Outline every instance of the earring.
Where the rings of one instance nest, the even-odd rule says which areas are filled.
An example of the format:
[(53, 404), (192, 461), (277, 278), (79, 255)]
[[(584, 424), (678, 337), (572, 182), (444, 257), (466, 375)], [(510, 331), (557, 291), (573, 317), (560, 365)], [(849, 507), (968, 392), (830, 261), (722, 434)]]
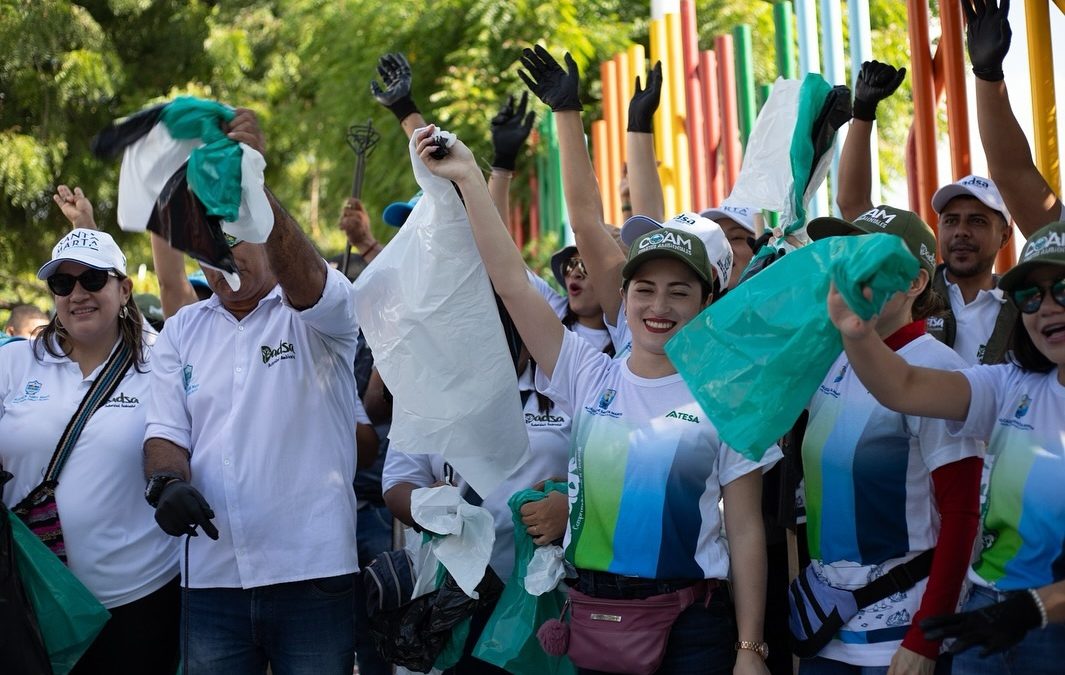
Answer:
[(128, 310), (127, 306), (123, 305), (120, 309), (118, 314), (119, 318), (124, 320), (128, 318), (129, 314), (129, 310)]

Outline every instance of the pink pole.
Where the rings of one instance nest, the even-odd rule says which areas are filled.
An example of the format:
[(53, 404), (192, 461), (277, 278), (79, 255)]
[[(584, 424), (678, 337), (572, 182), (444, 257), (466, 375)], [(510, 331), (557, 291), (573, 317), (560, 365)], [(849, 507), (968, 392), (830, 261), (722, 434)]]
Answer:
[(735, 74), (735, 59), (733, 39), (730, 35), (716, 37), (715, 45), (718, 61), (718, 79), (721, 107), (721, 123), (725, 181), (725, 195), (729, 193), (738, 178), (742, 160), (742, 151), (740, 143), (740, 132), (738, 124), (737, 101)]
[(702, 105), (704, 116), (704, 129), (705, 147), (701, 154), (705, 157), (707, 168), (708, 203), (711, 206), (718, 206), (724, 200), (724, 174), (720, 166), (720, 150), (721, 140), (719, 96), (717, 74), (717, 61), (715, 52), (708, 50), (700, 53), (699, 67), (701, 80)]
[(680, 26), (685, 87), (687, 108), (686, 123), (689, 153), (689, 177), (691, 184), (691, 198), (694, 209), (698, 211), (708, 207), (708, 179), (706, 153), (705, 122), (700, 83), (698, 37), (696, 26), (694, 1), (690, 0), (680, 0)]

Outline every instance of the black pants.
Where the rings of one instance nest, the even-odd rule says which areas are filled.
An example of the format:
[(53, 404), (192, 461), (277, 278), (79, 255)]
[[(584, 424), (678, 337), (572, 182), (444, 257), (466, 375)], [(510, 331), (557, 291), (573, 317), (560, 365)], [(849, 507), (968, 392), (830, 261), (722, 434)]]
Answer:
[(175, 675), (179, 664), (180, 587), (179, 576), (144, 598), (110, 609), (111, 617), (93, 643), (72, 670), (70, 675)]

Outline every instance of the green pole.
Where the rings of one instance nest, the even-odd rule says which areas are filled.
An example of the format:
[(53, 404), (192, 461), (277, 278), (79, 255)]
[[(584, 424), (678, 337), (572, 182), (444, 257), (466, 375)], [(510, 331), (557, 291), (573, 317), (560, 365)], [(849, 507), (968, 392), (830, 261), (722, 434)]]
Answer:
[(776, 62), (779, 76), (789, 79), (796, 79), (795, 43), (793, 25), (793, 8), (790, 0), (777, 0), (773, 7), (773, 14), (775, 30)]
[(751, 28), (747, 25), (739, 25), (733, 31), (735, 51), (737, 102), (739, 118), (739, 124), (741, 141), (745, 149), (756, 119), (756, 99), (753, 66)]
[(550, 182), (548, 157), (550, 153), (549, 144), (549, 124), (545, 115), (540, 121), (538, 129), (542, 143), (541, 150), (536, 156), (536, 167), (538, 182), (538, 192), (537, 196), (539, 207), (539, 215), (540, 225), (539, 232), (541, 239), (549, 232), (553, 232), (549, 203)]
[(562, 173), (556, 123), (553, 113), (549, 112), (547, 116), (548, 126), (547, 144), (548, 148), (548, 174), (550, 178), (551, 188), (549, 206), (553, 228), (561, 244), (565, 244), (568, 225), (567, 211), (565, 207), (562, 184)]

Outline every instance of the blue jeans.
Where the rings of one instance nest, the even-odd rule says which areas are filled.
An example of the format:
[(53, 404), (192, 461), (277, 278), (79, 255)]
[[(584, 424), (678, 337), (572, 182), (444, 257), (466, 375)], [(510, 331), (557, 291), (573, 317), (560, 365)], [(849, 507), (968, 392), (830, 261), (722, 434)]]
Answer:
[[(980, 657), (981, 647), (975, 647), (954, 656), (954, 675), (1037, 675), (1050, 674), (1059, 675), (1065, 671), (1065, 624), (1049, 624), (1046, 628), (1030, 630), (1022, 641), (1010, 649), (984, 658)], [(1003, 598), (1002, 594), (990, 589), (974, 586), (963, 606), (963, 611), (975, 610), (998, 602)]]
[[(386, 506), (376, 506), (371, 504), (359, 510), (357, 520), (357, 542), (360, 568), (365, 568), (378, 554), (392, 549), (392, 515)], [(364, 585), (360, 574), (355, 585), (355, 645), (360, 675), (391, 675), (391, 666), (382, 659), (376, 650), (369, 634)]]
[[(800, 660), (799, 675), (886, 675), (889, 670), (889, 666), (859, 666), (820, 657)], [(951, 658), (948, 654), (937, 659), (934, 675), (948, 675), (952, 674), (951, 665)]]
[[(657, 673), (661, 675), (732, 675), (736, 656), (735, 647), (737, 631), (733, 606), (725, 597), (726, 593), (716, 592), (707, 607), (699, 601), (681, 613), (671, 630), (668, 640), (664, 659)], [(579, 675), (595, 675), (596, 671), (578, 669)]]
[(355, 574), (245, 589), (231, 588), (189, 589), (187, 598), (189, 615), (189, 673), (193, 675), (263, 675), (269, 664), (274, 675), (349, 675), (353, 672), (355, 652), (353, 610)]

